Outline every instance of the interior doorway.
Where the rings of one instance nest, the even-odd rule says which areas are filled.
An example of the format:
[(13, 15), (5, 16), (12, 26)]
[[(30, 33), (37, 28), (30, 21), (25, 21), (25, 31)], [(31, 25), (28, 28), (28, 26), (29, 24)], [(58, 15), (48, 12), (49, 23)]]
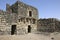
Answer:
[(32, 26), (28, 25), (28, 33), (31, 33), (31, 27)]
[(14, 35), (16, 32), (16, 25), (12, 25), (11, 28), (11, 35)]

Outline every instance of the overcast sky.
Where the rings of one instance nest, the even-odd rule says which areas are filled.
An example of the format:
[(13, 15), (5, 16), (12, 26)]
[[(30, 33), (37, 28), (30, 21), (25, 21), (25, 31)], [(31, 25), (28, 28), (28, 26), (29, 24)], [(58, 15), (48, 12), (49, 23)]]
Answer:
[[(40, 18), (56, 18), (60, 19), (60, 0), (19, 0), (29, 5), (36, 7), (38, 9), (39, 17)], [(6, 10), (6, 3), (10, 4), (10, 5), (16, 2), (18, 0), (0, 0), (0, 9), (2, 10)]]

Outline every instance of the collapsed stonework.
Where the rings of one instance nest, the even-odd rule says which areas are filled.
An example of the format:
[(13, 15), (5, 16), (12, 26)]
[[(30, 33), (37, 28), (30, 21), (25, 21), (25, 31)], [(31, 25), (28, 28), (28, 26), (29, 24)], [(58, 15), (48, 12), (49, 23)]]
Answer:
[(0, 34), (3, 35), (15, 35), (13, 34), (18, 35), (27, 33), (34, 32), (37, 30), (37, 26), (38, 14), (37, 9), (33, 7), (23, 3), (24, 2), (17, 1), (17, 2), (11, 5), (7, 4), (6, 5), (6, 12), (5, 12), (1, 10), (0, 11)]
[(37, 30), (41, 32), (60, 32), (60, 20), (59, 20), (55, 18), (50, 18), (46, 19), (40, 19), (38, 20), (38, 24), (37, 28), (39, 28)]

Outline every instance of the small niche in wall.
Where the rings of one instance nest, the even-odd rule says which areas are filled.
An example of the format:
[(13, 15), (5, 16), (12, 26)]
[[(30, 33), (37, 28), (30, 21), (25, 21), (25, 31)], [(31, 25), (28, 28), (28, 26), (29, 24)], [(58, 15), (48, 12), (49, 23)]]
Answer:
[(36, 20), (34, 19), (33, 19), (33, 23), (34, 25)]
[(17, 20), (20, 22), (20, 19)]

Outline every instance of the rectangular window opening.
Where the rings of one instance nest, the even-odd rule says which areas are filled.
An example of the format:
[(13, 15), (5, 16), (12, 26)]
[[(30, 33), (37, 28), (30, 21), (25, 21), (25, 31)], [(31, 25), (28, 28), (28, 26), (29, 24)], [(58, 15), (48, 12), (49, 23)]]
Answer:
[(29, 15), (31, 18), (32, 14), (32, 11), (29, 11)]

